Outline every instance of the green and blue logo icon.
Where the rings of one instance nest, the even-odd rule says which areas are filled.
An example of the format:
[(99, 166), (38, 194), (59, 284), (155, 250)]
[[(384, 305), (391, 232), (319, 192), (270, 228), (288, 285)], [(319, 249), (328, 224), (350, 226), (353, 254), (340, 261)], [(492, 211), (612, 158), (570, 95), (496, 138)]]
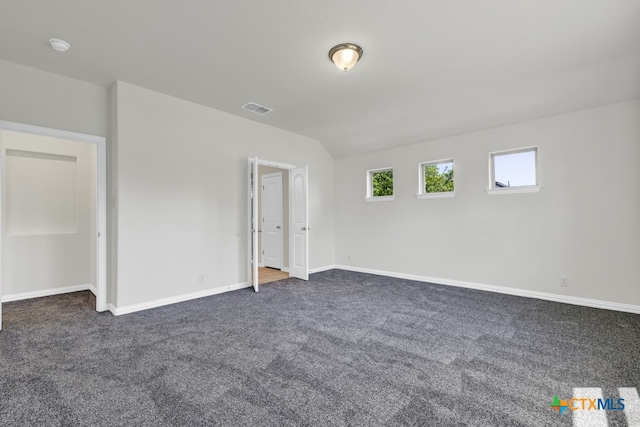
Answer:
[(559, 397), (554, 395), (554, 399), (552, 404), (550, 405), (552, 410), (558, 412), (559, 414), (563, 414), (568, 408), (568, 404), (566, 400), (559, 399)]

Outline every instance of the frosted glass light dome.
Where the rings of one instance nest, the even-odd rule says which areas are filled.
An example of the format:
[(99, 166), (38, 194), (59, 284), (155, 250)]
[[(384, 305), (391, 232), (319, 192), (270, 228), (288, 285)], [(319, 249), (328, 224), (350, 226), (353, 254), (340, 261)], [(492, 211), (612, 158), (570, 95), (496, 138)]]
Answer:
[(363, 54), (363, 51), (361, 47), (357, 45), (349, 43), (345, 43), (334, 46), (329, 53), (329, 57), (336, 66), (337, 68), (346, 72), (354, 66), (359, 61)]

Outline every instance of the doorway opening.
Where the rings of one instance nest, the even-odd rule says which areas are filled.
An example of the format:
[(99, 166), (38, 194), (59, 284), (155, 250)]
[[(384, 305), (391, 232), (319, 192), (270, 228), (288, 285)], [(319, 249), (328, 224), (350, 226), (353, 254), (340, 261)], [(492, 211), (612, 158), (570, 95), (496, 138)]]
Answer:
[[(292, 165), (255, 158), (248, 158), (248, 251), (247, 255), (248, 279), (255, 291), (259, 291), (260, 277), (260, 269), (268, 268), (273, 270), (269, 276), (274, 277), (276, 272), (280, 274), (280, 278), (293, 277), (308, 281), (308, 194), (307, 165), (300, 168)], [(283, 277), (282, 272), (289, 273)]]
[[(258, 246), (259, 266), (284, 272), (289, 272), (288, 263), (289, 244), (288, 233), (288, 170), (281, 170), (271, 167), (259, 165), (258, 170), (258, 180), (260, 187), (258, 191), (258, 218), (259, 222), (258, 239)], [(266, 270), (260, 269), (258, 275)], [(261, 278), (260, 283), (266, 283)]]
[(269, 283), (281, 280), (287, 279), (290, 277), (288, 272), (285, 272), (281, 270), (267, 267), (258, 267), (258, 275), (259, 285), (263, 285)]
[(106, 311), (106, 138), (9, 122), (0, 121), (0, 330), (2, 326), (2, 302), (14, 301), (81, 291), (90, 291), (95, 297), (96, 311)]

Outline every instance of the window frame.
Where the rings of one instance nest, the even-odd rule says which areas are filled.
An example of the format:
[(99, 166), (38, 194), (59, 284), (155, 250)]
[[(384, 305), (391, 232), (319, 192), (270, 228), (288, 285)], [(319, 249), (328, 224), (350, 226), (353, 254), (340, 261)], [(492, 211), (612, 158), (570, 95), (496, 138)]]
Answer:
[[(485, 191), (490, 195), (514, 194), (523, 193), (530, 193), (539, 192), (542, 187), (540, 186), (539, 165), (539, 148), (536, 146), (528, 146), (514, 149), (503, 150), (490, 152), (488, 156), (489, 172), (489, 186)], [(535, 178), (535, 185), (508, 187), (495, 187), (495, 164), (494, 159), (498, 156), (523, 153), (532, 151), (536, 154), (534, 156), (535, 162), (534, 166)]]
[(366, 193), (365, 200), (368, 202), (374, 202), (389, 201), (394, 200), (395, 190), (395, 179), (392, 183), (392, 187), (393, 195), (389, 196), (373, 196), (373, 175), (380, 172), (391, 171), (393, 177), (393, 167), (384, 167), (382, 168), (370, 169), (366, 171)]
[[(453, 158), (446, 158), (437, 160), (422, 162), (418, 163), (418, 191), (416, 194), (416, 198), (421, 199), (444, 198), (448, 198), (455, 197), (455, 162)], [(454, 172), (454, 190), (445, 192), (426, 192), (425, 172), (425, 168), (428, 166), (442, 164), (444, 163), (452, 163)]]

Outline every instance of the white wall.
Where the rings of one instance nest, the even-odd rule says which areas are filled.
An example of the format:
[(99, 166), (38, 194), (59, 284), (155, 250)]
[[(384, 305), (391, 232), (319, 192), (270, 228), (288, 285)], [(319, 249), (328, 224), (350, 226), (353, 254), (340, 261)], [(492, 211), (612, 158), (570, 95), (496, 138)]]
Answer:
[(95, 230), (96, 172), (96, 150), (95, 145), (11, 131), (2, 131), (3, 159), (3, 205), (4, 234), (2, 283), (4, 297), (22, 293), (47, 290), (76, 285), (96, 285), (96, 235), (90, 231)]
[(108, 88), (6, 61), (0, 59), (0, 120), (10, 121), (99, 136), (107, 136), (109, 109)]
[[(258, 169), (259, 183), (262, 183), (262, 177), (267, 174), (282, 173), (283, 213), (283, 268), (288, 270), (289, 264), (289, 181), (289, 174), (288, 170), (265, 166), (259, 166)], [(262, 239), (263, 233), (259, 233), (258, 236), (259, 263), (263, 264), (262, 243)], [(262, 217), (262, 191), (259, 191), (258, 196), (258, 217), (260, 221)], [(271, 159), (263, 159), (266, 160), (273, 160)]]
[[(640, 305), (640, 295), (635, 286), (639, 274), (640, 228), (640, 170), (635, 166), (640, 156), (640, 110), (636, 101), (452, 137), (341, 160), (334, 162), (317, 141), (124, 83), (114, 84), (110, 97), (107, 88), (0, 60), (0, 119), (108, 137), (108, 195), (112, 208), (109, 214), (109, 302), (122, 306), (245, 281), (246, 156), (310, 166), (310, 268), (339, 264), (512, 287)], [(540, 147), (541, 193), (506, 196), (487, 196), (488, 152), (531, 145)], [(455, 199), (416, 200), (417, 162), (450, 157), (456, 160), (456, 195)], [(396, 200), (389, 203), (364, 203), (364, 170), (388, 165), (395, 166)], [(558, 287), (558, 276), (568, 275), (570, 288)], [(205, 284), (197, 283), (197, 274), (206, 274)], [(119, 135), (119, 147), (111, 142)], [(119, 213), (122, 229), (116, 228)]]
[[(638, 100), (492, 129), (336, 161), (336, 262), (343, 265), (522, 289), (639, 305), (640, 249), (640, 109)], [(539, 180), (542, 190), (538, 193), (490, 196), (484, 190), (488, 185), (488, 152), (537, 145), (539, 152)], [(416, 200), (418, 162), (452, 157), (455, 161), (455, 199)], [(365, 203), (365, 170), (385, 166), (394, 166), (395, 200), (390, 202)], [(559, 287), (559, 276), (568, 276), (570, 287)]]
[(115, 81), (109, 92), (109, 134), (110, 136), (106, 152), (107, 162), (107, 214), (108, 218), (107, 227), (107, 233), (108, 237), (107, 244), (107, 302), (115, 307), (117, 300), (117, 232), (118, 220), (117, 216), (118, 182), (117, 153), (117, 125), (118, 127), (117, 102), (118, 86)]
[[(117, 306), (121, 307), (246, 282), (247, 200), (247, 157), (251, 156), (298, 165), (309, 164), (310, 233), (310, 268), (334, 264), (334, 183), (334, 161), (319, 142), (216, 110), (118, 81), (116, 85), (117, 155), (117, 215), (118, 219), (117, 292)], [(197, 281), (200, 274), (205, 276), (204, 284)]]

